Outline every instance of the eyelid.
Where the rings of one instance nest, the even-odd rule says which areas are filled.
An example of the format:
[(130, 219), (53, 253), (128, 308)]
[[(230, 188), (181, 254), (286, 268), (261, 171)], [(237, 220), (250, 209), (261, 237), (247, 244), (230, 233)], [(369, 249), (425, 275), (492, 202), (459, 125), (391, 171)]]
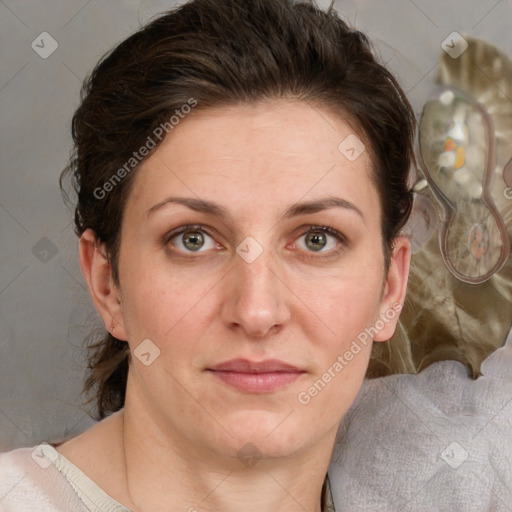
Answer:
[(321, 231), (329, 234), (341, 241), (346, 242), (347, 240), (346, 236), (335, 228), (329, 225), (308, 225), (306, 231), (303, 232), (301, 236), (309, 232)]
[(179, 228), (174, 229), (167, 233), (164, 237), (164, 241), (167, 243), (173, 238), (185, 232), (190, 231), (200, 231), (205, 233), (212, 237), (213, 237), (211, 228), (202, 224), (189, 224), (185, 225), (177, 227)]

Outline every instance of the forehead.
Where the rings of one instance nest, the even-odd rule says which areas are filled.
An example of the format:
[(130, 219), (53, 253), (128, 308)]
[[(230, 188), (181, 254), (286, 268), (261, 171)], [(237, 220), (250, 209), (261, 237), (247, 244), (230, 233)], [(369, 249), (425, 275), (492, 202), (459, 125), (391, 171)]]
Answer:
[(233, 203), (238, 200), (260, 205), (265, 202), (268, 206), (297, 201), (304, 196), (315, 197), (339, 192), (361, 203), (378, 203), (378, 196), (371, 178), (371, 157), (358, 127), (349, 117), (304, 102), (283, 100), (275, 100), (256, 104), (221, 107), (198, 110), (181, 120), (154, 151), (138, 167), (129, 201), (134, 206), (140, 203), (149, 208), (166, 194), (175, 193), (228, 200)]

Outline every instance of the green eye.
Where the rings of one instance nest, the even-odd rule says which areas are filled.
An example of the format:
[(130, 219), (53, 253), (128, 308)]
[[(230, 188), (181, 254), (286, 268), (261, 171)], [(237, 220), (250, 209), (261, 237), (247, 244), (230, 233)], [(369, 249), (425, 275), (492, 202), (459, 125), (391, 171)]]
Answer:
[[(330, 252), (332, 250), (336, 251), (340, 244), (346, 244), (346, 238), (338, 231), (328, 226), (313, 226), (301, 236), (305, 238), (305, 250), (308, 252)], [(329, 237), (336, 239), (338, 243), (334, 242), (330, 243)]]
[(202, 233), (198, 231), (199, 232), (192, 232), (188, 231), (190, 232), (185, 232), (182, 236), (182, 242), (184, 246), (193, 251), (199, 250), (204, 243), (204, 237)]
[(167, 239), (167, 243), (171, 243), (174, 247), (183, 252), (205, 252), (216, 247), (215, 241), (213, 239), (201, 226), (184, 226), (170, 234), (170, 235)]
[[(306, 234), (306, 246), (310, 247), (315, 251), (319, 251), (323, 249), (326, 245), (328, 241), (325, 233), (310, 232)], [(309, 242), (312, 245), (308, 245)]]

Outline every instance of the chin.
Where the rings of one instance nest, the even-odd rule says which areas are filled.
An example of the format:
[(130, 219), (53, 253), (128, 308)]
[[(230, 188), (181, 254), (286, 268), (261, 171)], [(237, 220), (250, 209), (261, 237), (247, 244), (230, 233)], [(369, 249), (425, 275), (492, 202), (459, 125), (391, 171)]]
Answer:
[(243, 455), (244, 450), (249, 452), (253, 451), (266, 458), (280, 458), (293, 454), (302, 447), (314, 441), (303, 436), (313, 431), (300, 420), (299, 416), (290, 409), (279, 413), (257, 410), (239, 412), (223, 424), (231, 436), (226, 435), (226, 442), (235, 449), (237, 453), (241, 450)]

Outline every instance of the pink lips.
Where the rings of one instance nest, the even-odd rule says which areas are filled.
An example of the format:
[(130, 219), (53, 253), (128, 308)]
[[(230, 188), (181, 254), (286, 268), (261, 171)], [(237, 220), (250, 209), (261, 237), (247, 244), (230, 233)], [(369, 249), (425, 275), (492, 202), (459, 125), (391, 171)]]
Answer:
[(267, 360), (259, 362), (253, 362), (243, 359), (234, 359), (220, 364), (208, 369), (215, 376), (220, 379), (225, 383), (239, 390), (251, 393), (267, 393), (275, 391), (296, 380), (305, 372), (298, 368), (278, 360)]

